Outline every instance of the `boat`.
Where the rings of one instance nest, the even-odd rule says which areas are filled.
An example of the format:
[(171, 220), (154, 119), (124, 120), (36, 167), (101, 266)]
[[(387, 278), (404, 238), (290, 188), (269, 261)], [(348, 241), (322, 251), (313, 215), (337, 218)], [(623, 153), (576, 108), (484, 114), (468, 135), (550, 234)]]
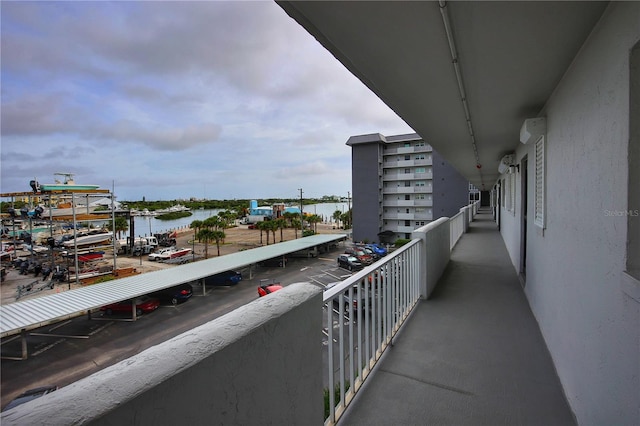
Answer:
[(192, 249), (190, 248), (182, 248), (169, 247), (161, 249), (159, 252), (149, 254), (148, 260), (153, 261), (161, 261), (173, 259), (181, 257), (191, 253)]
[(171, 259), (172, 259), (184, 256), (189, 254), (193, 250), (190, 248), (179, 248), (181, 249), (177, 249), (174, 253), (171, 253), (170, 258)]
[(75, 209), (70, 202), (63, 202), (52, 208), (43, 207), (42, 211), (39, 217), (46, 218), (52, 217), (71, 216), (75, 213), (76, 215), (85, 214), (90, 214), (94, 212), (97, 208), (96, 206), (92, 206), (80, 205), (76, 204)]
[(184, 205), (178, 204), (165, 209), (156, 210), (156, 214), (161, 214), (179, 212), (190, 211), (190, 209)]
[(146, 208), (141, 211), (140, 210), (132, 209), (130, 211), (130, 215), (133, 216), (155, 216), (157, 213), (154, 211), (150, 211)]
[(59, 172), (54, 174), (54, 176), (63, 176), (65, 180), (61, 181), (55, 178), (55, 183), (49, 184), (40, 184), (35, 180), (30, 181), (30, 185), (34, 192), (51, 191), (71, 191), (94, 190), (99, 188), (99, 185), (92, 185), (86, 184), (82, 185), (76, 184), (73, 178), (74, 174), (72, 173), (65, 173)]
[(83, 235), (78, 235), (75, 239), (71, 239), (62, 243), (65, 248), (72, 248), (75, 246), (82, 247), (80, 246), (96, 245), (107, 242), (112, 239), (113, 233), (111, 232), (99, 232)]

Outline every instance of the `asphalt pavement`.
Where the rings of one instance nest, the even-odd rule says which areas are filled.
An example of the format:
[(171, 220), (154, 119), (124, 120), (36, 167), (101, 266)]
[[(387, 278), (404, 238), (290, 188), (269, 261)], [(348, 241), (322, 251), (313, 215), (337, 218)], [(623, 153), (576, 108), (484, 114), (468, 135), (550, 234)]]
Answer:
[(201, 286), (193, 283), (193, 296), (184, 303), (176, 306), (164, 305), (152, 313), (143, 315), (136, 321), (131, 321), (130, 317), (119, 315), (108, 316), (99, 311), (80, 317), (47, 326), (29, 333), (26, 339), (29, 356), (26, 360), (8, 359), (20, 357), (23, 342), (18, 335), (2, 339), (0, 353), (3, 358), (1, 365), (1, 399), (0, 404), (3, 408), (14, 397), (26, 390), (47, 384), (52, 384), (62, 387), (136, 354), (151, 346), (160, 343), (225, 314), (257, 298), (257, 288), (261, 279), (273, 279), (285, 285), (301, 281), (311, 282), (323, 287), (332, 282), (342, 280), (351, 273), (336, 267), (336, 257), (342, 250), (338, 249), (314, 259), (291, 259), (285, 268), (271, 267), (254, 267), (252, 279), (248, 279), (248, 271), (243, 271), (243, 279), (238, 285), (208, 288), (205, 295)]

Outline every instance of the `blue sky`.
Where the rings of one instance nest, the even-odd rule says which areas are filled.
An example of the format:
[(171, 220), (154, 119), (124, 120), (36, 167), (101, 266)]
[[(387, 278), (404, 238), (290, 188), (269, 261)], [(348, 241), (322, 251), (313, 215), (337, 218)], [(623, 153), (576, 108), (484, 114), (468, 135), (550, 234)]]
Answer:
[(97, 184), (115, 191), (118, 200), (164, 200), (195, 197), (211, 199), (297, 197), (301, 187), (306, 196), (345, 195), (351, 190), (351, 150), (345, 143), (349, 136), (368, 133), (399, 134), (413, 131), (281, 9), (273, 2), (88, 2), (1, 2), (1, 192), (29, 191), (28, 182), (35, 177), (42, 183), (52, 183), (55, 171), (76, 173), (76, 183)]

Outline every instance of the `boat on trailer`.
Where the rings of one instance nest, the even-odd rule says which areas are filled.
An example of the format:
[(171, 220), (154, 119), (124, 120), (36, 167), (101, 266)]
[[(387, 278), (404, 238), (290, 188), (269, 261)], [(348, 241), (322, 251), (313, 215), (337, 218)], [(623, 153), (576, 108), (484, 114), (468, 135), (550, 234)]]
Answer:
[(72, 248), (75, 246), (79, 247), (84, 246), (96, 245), (101, 244), (105, 244), (109, 242), (113, 236), (113, 232), (99, 232), (86, 235), (80, 235), (73, 239), (66, 241), (61, 244), (66, 248)]
[(58, 179), (55, 179), (55, 183), (49, 184), (41, 184), (34, 180), (29, 183), (34, 192), (51, 191), (71, 191), (94, 190), (99, 188), (99, 185), (81, 184), (76, 184), (73, 178), (74, 174), (72, 173), (65, 173), (59, 172), (54, 174), (54, 176), (61, 176), (64, 178), (62, 182)]

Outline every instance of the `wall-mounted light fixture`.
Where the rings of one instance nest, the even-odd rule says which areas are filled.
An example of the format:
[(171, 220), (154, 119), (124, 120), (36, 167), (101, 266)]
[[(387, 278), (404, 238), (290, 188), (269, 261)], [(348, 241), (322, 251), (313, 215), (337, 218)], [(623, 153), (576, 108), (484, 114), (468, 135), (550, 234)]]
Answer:
[(508, 173), (510, 174), (519, 173), (519, 164), (515, 164), (517, 165), (510, 165), (507, 172)]
[(514, 164), (514, 155), (512, 154), (508, 154), (504, 156), (503, 156), (499, 164), (498, 168), (499, 174), (503, 174), (508, 171), (509, 167), (510, 166)]

